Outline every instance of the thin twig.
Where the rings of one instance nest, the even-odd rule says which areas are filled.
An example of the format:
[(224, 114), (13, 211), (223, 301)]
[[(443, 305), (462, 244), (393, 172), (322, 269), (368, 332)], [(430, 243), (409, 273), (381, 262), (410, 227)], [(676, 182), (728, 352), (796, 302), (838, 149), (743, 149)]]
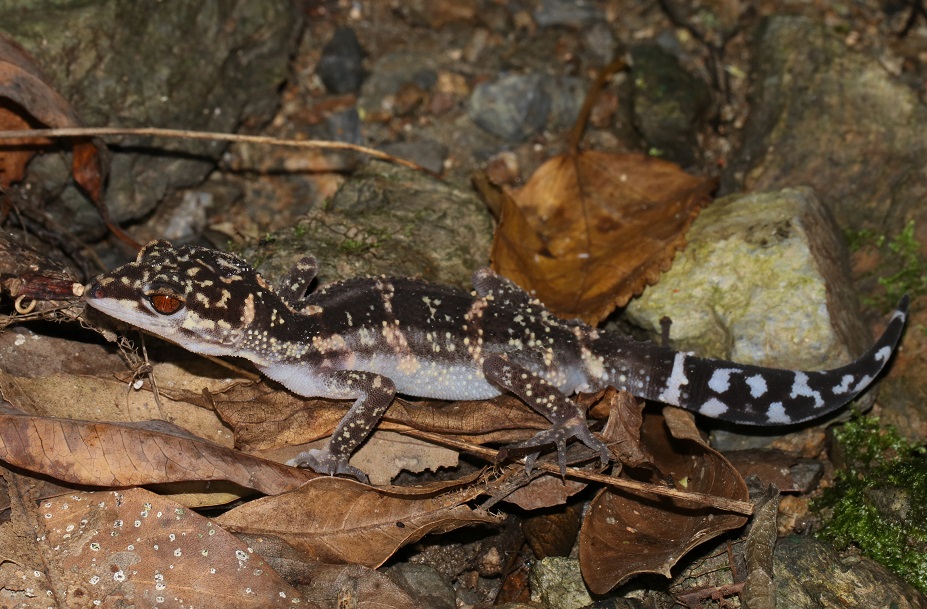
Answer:
[(205, 132), (159, 128), (134, 128), (106, 127), (104, 128), (70, 128), (0, 131), (0, 140), (40, 137), (53, 138), (103, 137), (114, 136), (143, 136), (195, 140), (220, 141), (310, 149), (349, 150), (434, 175), (433, 172), (415, 163), (372, 148), (344, 142), (319, 140), (296, 140), (263, 136), (213, 132)]
[[(610, 476), (571, 467), (566, 467), (566, 477), (607, 485), (617, 488), (673, 498), (744, 515), (752, 515), (754, 506), (749, 502), (710, 495), (702, 493), (679, 490), (673, 487), (661, 486), (629, 479)], [(498, 451), (440, 435), (406, 427), (402, 432), (415, 437), (451, 447), (480, 457), (490, 462), (493, 461)], [(534, 467), (559, 476), (560, 470), (557, 464), (536, 461)]]

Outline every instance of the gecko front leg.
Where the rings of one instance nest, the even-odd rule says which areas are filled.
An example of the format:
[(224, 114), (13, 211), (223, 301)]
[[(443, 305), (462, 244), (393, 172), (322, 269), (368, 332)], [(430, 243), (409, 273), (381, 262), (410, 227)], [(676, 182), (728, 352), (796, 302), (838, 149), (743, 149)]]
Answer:
[(396, 391), (392, 380), (384, 376), (370, 372), (350, 370), (341, 370), (329, 373), (323, 380), (329, 398), (348, 399), (355, 398), (355, 402), (339, 423), (327, 445), (321, 449), (314, 449), (301, 453), (288, 463), (292, 465), (309, 468), (318, 473), (332, 475), (345, 474), (367, 483), (367, 477), (362, 471), (348, 464), (352, 452), (360, 445), (380, 419), (394, 398)]
[(306, 304), (310, 285), (317, 275), (318, 267), (317, 261), (314, 256), (309, 255), (302, 258), (296, 263), (282, 280), (276, 290), (277, 295), (294, 311), (300, 311)]
[[(556, 446), (561, 475), (565, 475), (566, 465), (566, 441), (574, 437), (599, 454), (602, 464), (606, 465), (611, 459), (611, 454), (606, 445), (591, 433), (584, 414), (578, 406), (558, 389), (543, 378), (499, 355), (489, 355), (483, 362), (483, 373), (487, 379), (517, 395), (527, 404), (550, 421), (552, 425), (549, 429), (541, 431), (528, 440), (508, 446), (504, 450), (531, 448), (541, 448), (552, 444)], [(526, 469), (530, 470), (539, 454), (535, 453), (526, 458)]]

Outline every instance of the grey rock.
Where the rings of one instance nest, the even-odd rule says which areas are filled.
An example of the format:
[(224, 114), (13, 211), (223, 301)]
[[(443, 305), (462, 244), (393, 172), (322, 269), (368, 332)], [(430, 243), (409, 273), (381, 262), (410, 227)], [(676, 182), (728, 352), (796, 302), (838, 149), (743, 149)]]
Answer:
[(328, 131), (328, 137), (336, 141), (357, 144), (362, 144), (361, 123), (360, 118), (356, 108), (350, 108), (345, 110), (331, 113), (326, 118), (326, 124)]
[(810, 186), (832, 210), (841, 227), (872, 229), (881, 234), (896, 234), (907, 219), (915, 219), (918, 226), (927, 225), (927, 207), (922, 204), (927, 187), (927, 109), (914, 91), (887, 71), (874, 51), (870, 53), (849, 49), (842, 38), (826, 26), (801, 17), (781, 16), (766, 19), (758, 30), (754, 43), (750, 114), (745, 125), (743, 144), (722, 179), (722, 192), (758, 192), (792, 186)]
[(699, 144), (696, 136), (705, 123), (711, 106), (711, 94), (707, 84), (687, 72), (674, 56), (657, 44), (642, 44), (631, 48), (633, 83), (632, 107), (634, 123), (649, 147), (656, 150), (661, 157), (684, 166), (693, 165), (698, 159)]
[(373, 114), (392, 111), (390, 100), (404, 84), (412, 83), (426, 90), (431, 89), (439, 63), (438, 57), (432, 54), (416, 51), (397, 51), (384, 55), (375, 61), (367, 77), (362, 86), (357, 105), (362, 114)]
[(509, 74), (489, 82), (482, 83), (476, 87), (469, 101), (468, 114), (477, 125), (493, 134), (512, 142), (523, 141), (540, 132), (546, 124), (552, 105), (551, 97), (545, 86), (544, 78), (538, 74)]
[(909, 489), (897, 487), (866, 488), (865, 494), (882, 517), (902, 525), (910, 525), (911, 515), (914, 507), (912, 503), (912, 494)]
[(324, 47), (316, 69), (318, 75), (329, 92), (335, 94), (345, 94), (359, 91), (363, 80), (363, 64), (364, 53), (353, 30), (348, 27), (338, 27), (332, 38)]
[(578, 609), (592, 603), (592, 599), (583, 581), (578, 560), (564, 557), (547, 557), (536, 562), (532, 565), (529, 575), (532, 601), (539, 602), (552, 609)]
[(611, 61), (616, 51), (616, 43), (614, 34), (607, 24), (601, 21), (596, 21), (589, 26), (583, 29), (582, 35), (584, 48), (590, 55), (594, 63), (604, 65)]
[(435, 569), (427, 565), (408, 563), (401, 563), (391, 567), (385, 572), (389, 577), (413, 598), (419, 601), (423, 607), (428, 607), (432, 609), (455, 609), (456, 605), (454, 589), (440, 575)]
[(903, 609), (927, 607), (927, 597), (909, 586), (879, 564), (865, 557), (854, 555), (842, 556), (829, 545), (809, 537), (789, 536), (778, 541), (774, 555), (774, 578), (777, 606), (795, 609), (820, 609), (826, 607), (853, 607), (859, 609), (881, 609), (888, 607)]
[(782, 368), (818, 369), (842, 365), (866, 349), (871, 340), (861, 321), (850, 284), (845, 251), (839, 230), (827, 210), (809, 189), (787, 189), (779, 192), (729, 196), (714, 202), (701, 213), (687, 235), (688, 247), (677, 255), (671, 270), (626, 309), (629, 319), (657, 335), (660, 317), (667, 316), (672, 319), (670, 338), (675, 347), (707, 356)]
[(551, 100), (551, 107), (547, 127), (554, 131), (562, 131), (570, 129), (574, 125), (585, 98), (588, 85), (584, 80), (574, 77), (556, 77), (550, 76), (543, 79), (541, 83)]
[(596, 3), (589, 0), (542, 0), (534, 13), (534, 21), (541, 27), (561, 26), (582, 27), (596, 21), (604, 21), (604, 15), (601, 9)]
[[(786, 189), (779, 192), (729, 196), (714, 202), (698, 216), (687, 236), (689, 246), (675, 257), (671, 270), (627, 308), (627, 318), (658, 336), (662, 316), (671, 318), (670, 341), (676, 348), (709, 357), (780, 368), (813, 370), (831, 368), (847, 363), (870, 346), (871, 338), (860, 316), (850, 279), (846, 252), (839, 229), (825, 206), (807, 189)], [(740, 430), (750, 436), (717, 431), (712, 445), (721, 450), (756, 448), (769, 444), (766, 430)], [(871, 391), (860, 398), (860, 406), (870, 405), (874, 395)]]
[(433, 140), (421, 140), (417, 141), (398, 142), (384, 146), (383, 151), (400, 158), (411, 161), (436, 174), (440, 174), (443, 169), (444, 162), (448, 154), (448, 147), (441, 143)]
[[(278, 87), (286, 79), (289, 57), (302, 24), (299, 14), (289, 3), (244, 0), (173, 3), (168, 11), (160, 4), (125, 0), (97, 3), (78, 0), (28, 5), (15, 0), (0, 0), (1, 30), (24, 46), (47, 72), (53, 84), (88, 126), (156, 127), (232, 132), (244, 121), (259, 124), (269, 119), (278, 103)], [(116, 221), (135, 219), (151, 211), (168, 192), (199, 183), (213, 166), (227, 145), (213, 142), (155, 142), (148, 138), (125, 138), (113, 156), (107, 193), (110, 212)], [(62, 194), (63, 208), (53, 210), (61, 222), (84, 236), (100, 235), (105, 230), (91, 205), (73, 185)], [(60, 177), (45, 159), (36, 164), (35, 183), (40, 186)], [(156, 145), (163, 153), (155, 155), (132, 148)]]
[(313, 210), (293, 227), (275, 232), (243, 253), (246, 259), (260, 261), (257, 267), (272, 283), (289, 270), (298, 258), (310, 253), (319, 259), (319, 280), (324, 283), (344, 278), (367, 275), (416, 276), (469, 289), (472, 271), (487, 264), (492, 234), (492, 221), (485, 207), (471, 191), (459, 189), (422, 173), (381, 162), (371, 162), (367, 167), (355, 173), (323, 208)]

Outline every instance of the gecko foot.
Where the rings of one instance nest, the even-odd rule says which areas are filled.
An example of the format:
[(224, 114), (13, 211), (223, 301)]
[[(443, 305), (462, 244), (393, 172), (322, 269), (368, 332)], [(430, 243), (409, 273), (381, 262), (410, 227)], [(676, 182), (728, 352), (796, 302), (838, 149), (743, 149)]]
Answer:
[[(599, 454), (601, 463), (604, 467), (611, 461), (612, 457), (608, 447), (590, 431), (585, 420), (574, 420), (560, 423), (538, 433), (528, 440), (503, 447), (499, 453), (499, 459), (504, 460), (510, 452), (522, 452), (526, 449), (546, 447), (552, 445), (556, 446), (560, 471), (562, 476), (565, 476), (566, 464), (566, 443), (571, 438), (575, 438), (591, 449)], [(539, 454), (537, 451), (528, 455), (525, 463), (526, 471), (530, 473)]]
[(330, 476), (343, 475), (352, 477), (363, 483), (368, 483), (368, 478), (361, 470), (348, 464), (347, 458), (342, 459), (332, 455), (327, 447), (323, 449), (312, 449), (299, 454), (287, 463), (287, 465), (309, 469), (317, 473)]

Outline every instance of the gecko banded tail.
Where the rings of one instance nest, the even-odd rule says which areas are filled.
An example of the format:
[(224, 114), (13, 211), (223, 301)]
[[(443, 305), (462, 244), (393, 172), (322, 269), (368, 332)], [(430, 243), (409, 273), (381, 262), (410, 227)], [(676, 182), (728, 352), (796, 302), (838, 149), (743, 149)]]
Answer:
[[(840, 408), (867, 389), (890, 360), (904, 329), (909, 300), (905, 295), (899, 303), (882, 335), (866, 353), (851, 363), (835, 369), (819, 371), (800, 371), (777, 369), (698, 357), (656, 346), (650, 346), (648, 356), (657, 375), (651, 375), (643, 385), (643, 390), (629, 387), (630, 391), (644, 398), (682, 407), (709, 417), (740, 424), (759, 426), (790, 425), (821, 417)], [(618, 388), (629, 383), (613, 382)]]

